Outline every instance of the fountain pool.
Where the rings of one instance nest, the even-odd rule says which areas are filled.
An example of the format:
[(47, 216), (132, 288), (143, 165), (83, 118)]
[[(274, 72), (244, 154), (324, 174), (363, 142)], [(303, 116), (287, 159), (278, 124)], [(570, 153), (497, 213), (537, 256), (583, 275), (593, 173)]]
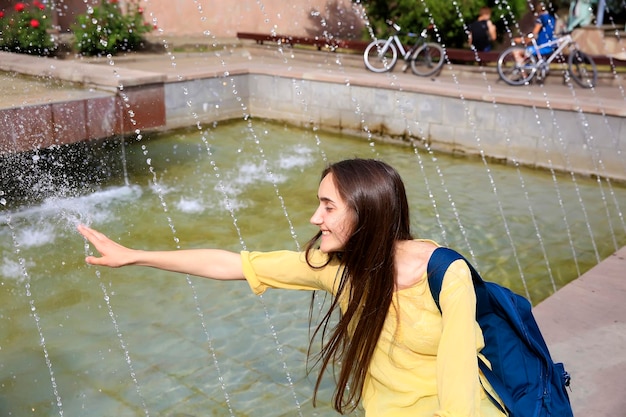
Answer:
[[(3, 175), (2, 215), (0, 219), (2, 324), (0, 328), (0, 414), (6, 416), (90, 415), (235, 416), (336, 415), (329, 403), (333, 387), (330, 376), (322, 387), (317, 408), (311, 407), (312, 380), (305, 373), (310, 293), (271, 291), (259, 298), (253, 295), (245, 283), (224, 283), (134, 267), (117, 270), (88, 267), (82, 259), (89, 250), (74, 229), (78, 222), (88, 223), (128, 245), (152, 249), (166, 249), (216, 246), (231, 249), (296, 249), (316, 232), (308, 220), (315, 206), (320, 171), (327, 162), (355, 156), (380, 158), (396, 167), (406, 181), (416, 235), (434, 239), (468, 255), (487, 279), (498, 281), (538, 302), (626, 243), (620, 211), (605, 198), (598, 180), (492, 164), (488, 174), (480, 161), (297, 128), (254, 119), (219, 124), (216, 128), (179, 130), (121, 144), (117, 142), (91, 147), (90, 164), (83, 163), (84, 145), (74, 145), (27, 156), (29, 172), (18, 173), (11, 158), (3, 158)], [(626, 201), (626, 188), (613, 184), (616, 201)], [(44, 162), (58, 170), (37, 169)]]

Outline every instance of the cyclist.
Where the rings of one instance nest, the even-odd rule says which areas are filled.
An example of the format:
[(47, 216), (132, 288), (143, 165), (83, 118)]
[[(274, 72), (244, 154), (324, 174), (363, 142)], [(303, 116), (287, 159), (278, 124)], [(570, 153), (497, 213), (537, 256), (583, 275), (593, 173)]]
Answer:
[[(535, 24), (531, 33), (526, 37), (534, 37), (538, 46), (554, 40), (555, 36), (556, 18), (556, 10), (552, 6), (548, 9), (543, 2), (539, 2), (535, 9), (540, 11), (535, 21)], [(539, 53), (543, 55), (549, 54), (555, 49), (556, 45), (539, 48)], [(527, 53), (536, 55), (537, 51), (534, 45), (531, 45), (526, 48)], [(522, 60), (521, 52), (517, 52), (515, 55), (516, 61), (521, 62)], [(514, 39), (516, 43), (521, 43), (523, 38), (519, 37)]]

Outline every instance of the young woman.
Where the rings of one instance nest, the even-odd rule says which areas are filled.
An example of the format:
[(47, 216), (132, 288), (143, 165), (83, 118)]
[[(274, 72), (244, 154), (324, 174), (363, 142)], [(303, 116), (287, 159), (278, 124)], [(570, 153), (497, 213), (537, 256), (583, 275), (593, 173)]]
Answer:
[[(320, 368), (316, 391), (325, 368), (340, 363), (333, 408), (342, 413), (349, 412), (361, 402), (368, 417), (433, 417), (503, 416), (491, 402), (481, 385), (476, 356), (483, 346), (482, 332), (475, 320), (475, 297), (470, 273), (464, 261), (453, 262), (446, 272), (440, 298), (442, 314), (437, 308), (428, 288), (426, 272), (429, 258), (438, 245), (430, 240), (413, 239), (410, 230), (409, 208), (403, 183), (398, 173), (387, 164), (376, 160), (352, 159), (332, 164), (324, 170), (318, 191), (319, 204), (310, 221), (320, 229), (303, 251), (247, 252), (236, 253), (215, 249), (164, 251), (145, 251), (126, 248), (87, 226), (78, 226), (80, 233), (93, 244), (101, 256), (87, 256), (86, 263), (112, 267), (140, 265), (220, 280), (247, 280), (253, 291), (259, 295), (269, 288), (324, 290), (334, 295), (332, 304), (315, 333), (324, 335), (324, 344), (318, 357)], [(330, 330), (331, 314), (337, 308), (341, 312), (339, 321)]]

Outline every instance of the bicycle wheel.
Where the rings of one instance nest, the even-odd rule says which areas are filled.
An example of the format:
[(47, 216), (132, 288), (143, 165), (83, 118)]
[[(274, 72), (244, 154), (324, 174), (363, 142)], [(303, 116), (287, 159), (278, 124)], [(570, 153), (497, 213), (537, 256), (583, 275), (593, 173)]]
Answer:
[(568, 57), (568, 70), (570, 75), (578, 85), (584, 88), (590, 88), (595, 87), (597, 80), (597, 71), (596, 64), (590, 56), (579, 50), (576, 50), (571, 52)]
[(411, 58), (411, 68), (414, 74), (426, 77), (434, 74), (440, 71), (444, 63), (444, 52), (442, 47), (436, 43), (426, 43), (418, 48)]
[(396, 64), (398, 57), (398, 53), (396, 47), (391, 43), (386, 47), (387, 40), (375, 40), (367, 46), (364, 52), (364, 61), (366, 68), (373, 72), (380, 73), (390, 71)]
[(511, 46), (502, 52), (499, 57), (497, 63), (497, 70), (501, 79), (510, 85), (516, 86), (528, 83), (533, 77), (537, 71), (536, 64), (536, 57), (532, 54), (527, 54), (526, 49), (522, 46)]

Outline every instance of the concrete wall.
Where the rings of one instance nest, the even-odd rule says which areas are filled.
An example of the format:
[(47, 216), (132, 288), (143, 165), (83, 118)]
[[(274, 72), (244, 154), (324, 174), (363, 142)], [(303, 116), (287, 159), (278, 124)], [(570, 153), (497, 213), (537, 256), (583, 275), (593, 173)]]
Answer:
[(605, 27), (586, 26), (573, 30), (572, 35), (573, 39), (577, 42), (580, 49), (589, 54), (594, 55), (607, 55), (617, 57), (623, 61), (626, 57), (626, 44), (625, 40), (626, 31), (620, 34), (618, 30)]
[[(241, 71), (223, 76), (132, 86), (124, 89), (125, 100), (114, 93), (86, 92), (84, 98), (24, 107), (0, 109), (0, 154), (106, 137), (136, 130), (172, 129), (225, 120), (252, 117), (276, 120), (298, 126), (356, 135), (368, 140), (385, 140), (397, 143), (461, 154), (483, 154), (487, 157), (521, 164), (589, 175), (597, 175), (625, 182), (626, 120), (623, 116), (542, 108), (517, 104), (498, 103), (496, 109), (491, 102), (354, 84), (346, 84)], [(129, 119), (129, 110), (133, 111), (133, 120)]]
[[(185, 0), (141, 0), (147, 20), (152, 19), (164, 35), (178, 35), (203, 34), (219, 37), (235, 37), (238, 31), (283, 34), (302, 36), (320, 33), (322, 29), (321, 18), (325, 19), (330, 25), (329, 29), (336, 32), (340, 28), (335, 24), (339, 21), (344, 22), (340, 30), (359, 34), (362, 25), (349, 0), (298, 0), (294, 1), (272, 0), (246, 0), (228, 1), (212, 0), (200, 2)], [(320, 11), (320, 16), (312, 16), (311, 11)]]
[(165, 84), (165, 96), (168, 128), (188, 126), (201, 122), (239, 118), (248, 115), (280, 121), (303, 127), (311, 127), (360, 136), (366, 139), (370, 137), (461, 154), (484, 154), (488, 157), (521, 164), (583, 174), (604, 176), (622, 181), (626, 180), (623, 156), (626, 152), (626, 141), (617, 142), (614, 138), (626, 138), (626, 117), (546, 109), (530, 106), (498, 104), (497, 109), (489, 102), (386, 89), (260, 74), (241, 74), (223, 78), (213, 78)]

